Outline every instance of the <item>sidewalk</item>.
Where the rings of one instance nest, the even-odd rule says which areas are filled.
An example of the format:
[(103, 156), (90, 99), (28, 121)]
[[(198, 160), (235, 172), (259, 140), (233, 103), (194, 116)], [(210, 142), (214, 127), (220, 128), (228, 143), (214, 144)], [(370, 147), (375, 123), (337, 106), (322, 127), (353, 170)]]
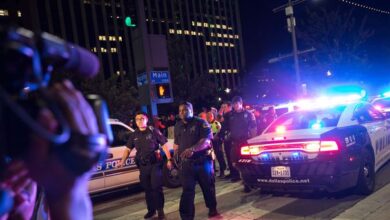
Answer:
[(372, 194), (354, 205), (354, 206), (346, 210), (336, 217), (335, 220), (366, 219), (382, 220), (386, 220), (390, 219), (390, 184), (387, 185)]

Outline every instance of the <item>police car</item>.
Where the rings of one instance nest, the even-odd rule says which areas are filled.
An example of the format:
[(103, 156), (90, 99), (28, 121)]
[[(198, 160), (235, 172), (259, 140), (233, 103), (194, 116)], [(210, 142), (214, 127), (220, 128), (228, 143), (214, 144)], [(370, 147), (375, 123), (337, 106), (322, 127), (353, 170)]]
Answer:
[(372, 105), (374, 105), (375, 108), (380, 111), (387, 116), (390, 116), (390, 97), (379, 97), (381, 98), (376, 98), (371, 101)]
[(263, 190), (302, 191), (322, 191), (335, 192), (354, 187), (361, 194), (369, 194), (374, 191), (376, 171), (390, 159), (390, 121), (372, 105), (366, 102), (358, 101), (346, 102), (342, 104), (336, 104), (330, 101), (323, 100), (317, 103), (312, 103), (304, 108), (284, 114), (269, 125), (261, 135), (248, 140), (246, 145), (242, 146), (240, 150), (240, 158), (237, 164), (245, 183), (253, 187), (259, 187)]
[[(124, 167), (118, 168), (117, 166), (121, 159), (124, 151), (127, 150), (125, 145), (128, 139), (128, 135), (135, 130), (116, 119), (110, 119), (109, 122), (113, 132), (113, 143), (109, 146), (106, 159), (104, 161), (98, 162), (94, 173), (89, 182), (89, 193), (96, 193), (117, 188), (125, 187), (130, 185), (139, 183), (139, 170), (135, 163), (136, 150), (134, 149), (126, 160)], [(176, 187), (180, 185), (176, 169), (168, 170), (165, 165), (163, 168), (163, 182), (168, 187)], [(167, 141), (173, 146), (172, 139)]]

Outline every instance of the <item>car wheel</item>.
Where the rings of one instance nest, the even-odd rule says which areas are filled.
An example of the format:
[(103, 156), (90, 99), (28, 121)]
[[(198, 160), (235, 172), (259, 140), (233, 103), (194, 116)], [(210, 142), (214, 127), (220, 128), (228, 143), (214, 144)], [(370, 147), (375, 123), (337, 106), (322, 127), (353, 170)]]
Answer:
[(360, 167), (359, 172), (358, 180), (356, 188), (356, 190), (358, 194), (367, 195), (371, 194), (374, 190), (375, 186), (375, 175), (374, 162), (374, 158), (372, 154), (366, 149), (365, 148), (362, 152), (363, 157), (362, 158)]
[(180, 186), (181, 184), (179, 176), (179, 171), (177, 167), (175, 165), (170, 171), (167, 167), (165, 163), (164, 162), (163, 171), (163, 181), (165, 186), (169, 188), (175, 188)]

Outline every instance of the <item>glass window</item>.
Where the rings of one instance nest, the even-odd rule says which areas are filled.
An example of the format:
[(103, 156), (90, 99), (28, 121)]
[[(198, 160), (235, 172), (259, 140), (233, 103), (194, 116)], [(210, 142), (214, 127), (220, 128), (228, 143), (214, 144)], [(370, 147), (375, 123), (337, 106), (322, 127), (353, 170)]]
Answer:
[(311, 110), (295, 111), (285, 114), (281, 116), (272, 123), (265, 133), (271, 133), (276, 132), (278, 127), (283, 126), (285, 130), (290, 130), (311, 129), (316, 129), (324, 127), (332, 127), (337, 126), (340, 117), (346, 106), (340, 106), (333, 108), (327, 109)]
[(131, 133), (132, 132), (125, 127), (121, 125), (118, 125), (115, 124), (111, 125), (111, 126), (113, 133), (113, 135), (114, 139), (111, 147), (117, 147), (122, 146), (126, 144)]
[(356, 108), (354, 115), (356, 119), (357, 119), (359, 123), (368, 123), (376, 121), (384, 120), (385, 118), (383, 114), (370, 105), (361, 105)]

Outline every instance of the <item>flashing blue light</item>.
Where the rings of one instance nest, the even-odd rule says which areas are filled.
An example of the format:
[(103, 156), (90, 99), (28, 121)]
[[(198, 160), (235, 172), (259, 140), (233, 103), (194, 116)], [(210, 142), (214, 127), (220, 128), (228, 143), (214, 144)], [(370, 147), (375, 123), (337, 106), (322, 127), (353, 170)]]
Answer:
[(383, 93), (383, 97), (390, 97), (390, 91)]
[(300, 156), (299, 152), (295, 152), (291, 154), (293, 155), (291, 156), (295, 157), (299, 157)]
[(341, 95), (350, 95), (354, 94), (361, 96), (362, 98), (366, 96), (367, 94), (366, 90), (362, 89), (360, 86), (354, 85), (337, 85), (339, 86), (334, 86), (329, 88), (326, 90), (326, 94), (331, 94), (332, 96)]
[(314, 130), (318, 130), (322, 128), (322, 125), (321, 124), (317, 122), (318, 123), (315, 123), (310, 127)]
[(269, 154), (264, 153), (266, 154), (261, 154), (262, 159), (268, 159), (269, 158)]

